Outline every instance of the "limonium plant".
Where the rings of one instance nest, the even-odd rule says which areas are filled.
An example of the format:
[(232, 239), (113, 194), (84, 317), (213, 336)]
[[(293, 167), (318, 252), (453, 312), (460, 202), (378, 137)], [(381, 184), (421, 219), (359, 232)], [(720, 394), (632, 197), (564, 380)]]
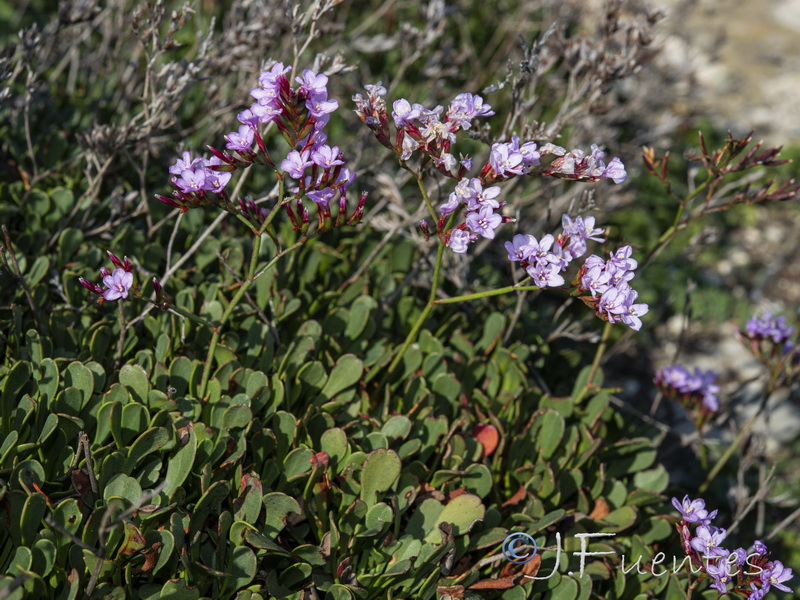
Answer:
[[(513, 221), (512, 217), (503, 214), (502, 184), (518, 177), (550, 177), (574, 181), (595, 182), (605, 178), (621, 184), (628, 177), (625, 168), (618, 156), (607, 162), (605, 153), (594, 143), (589, 153), (577, 148), (569, 151), (550, 142), (542, 145), (513, 136), (510, 141), (493, 143), (486, 161), (477, 169), (472, 157), (453, 153), (458, 133), (472, 129), (474, 119), (494, 116), (494, 111), (481, 96), (469, 93), (457, 94), (446, 108), (440, 105), (431, 109), (403, 98), (394, 101), (390, 112), (384, 99), (387, 91), (381, 82), (365, 85), (365, 94), (355, 94), (356, 114), (382, 145), (396, 154), (400, 165), (414, 176), (430, 217), (419, 222), (419, 230), (428, 238), (436, 236), (438, 243), (429, 301), (388, 370), (387, 376), (397, 367), (405, 351), (415, 338), (435, 304), (457, 302), (511, 292), (566, 286), (563, 273), (572, 261), (585, 255), (588, 241), (604, 242), (603, 229), (595, 228), (594, 217), (562, 216), (563, 231), (557, 236), (546, 234), (539, 239), (529, 234), (519, 234), (505, 244), (509, 260), (518, 263), (532, 280), (498, 289), (441, 300), (437, 298), (441, 266), (445, 249), (464, 255), (479, 238), (494, 240), (503, 224)], [(637, 302), (638, 294), (629, 284), (637, 265), (630, 246), (622, 246), (607, 260), (591, 255), (580, 268), (572, 283), (573, 293), (594, 310), (596, 315), (608, 323), (622, 322), (638, 331), (642, 325), (640, 317), (648, 312), (648, 305)], [(454, 180), (455, 184), (446, 202), (434, 210), (423, 178), (427, 170), (435, 171), (442, 177)]]
[[(372, 369), (361, 383), (369, 390), (382, 389), (420, 333), (435, 306), (524, 291), (557, 289), (582, 301), (605, 325), (587, 381), (592, 383), (612, 327), (618, 323), (639, 332), (650, 309), (634, 288), (636, 275), (680, 228), (687, 199), (683, 199), (675, 224), (646, 256), (637, 258), (630, 243), (589, 253), (590, 246), (606, 243), (606, 232), (591, 215), (562, 214), (560, 231), (507, 234), (504, 225), (516, 220), (506, 213), (505, 185), (516, 178), (546, 178), (593, 183), (605, 180), (621, 185), (628, 176), (620, 157), (609, 158), (596, 143), (588, 151), (511, 136), (510, 140), (491, 143), (481, 161), (457, 151), (458, 136), (473, 129), (476, 120), (493, 117), (494, 109), (479, 95), (461, 92), (448, 105), (429, 108), (402, 98), (393, 101), (390, 111), (384, 99), (388, 92), (379, 81), (353, 97), (357, 116), (415, 179), (427, 217), (417, 223), (420, 233), (437, 242), (428, 300), (400, 346), (386, 356), (387, 369)], [(224, 148), (208, 146), (209, 156), (183, 151), (167, 169), (172, 192), (155, 196), (181, 214), (191, 209), (218, 209), (235, 217), (253, 235), (250, 259), (241, 282), (215, 323), (172, 303), (157, 278), (152, 278), (153, 296), (147, 297), (136, 282), (135, 263), (108, 252), (114, 269), (101, 268), (102, 285), (80, 278), (80, 283), (102, 303), (118, 301), (121, 334), (117, 356), (121, 360), (125, 328), (123, 306), (130, 298), (143, 300), (209, 327), (211, 334), (197, 395), (205, 400), (215, 353), (225, 324), (252, 284), (282, 258), (330, 229), (359, 223), (364, 216), (366, 193), (352, 202), (356, 174), (348, 165), (345, 151), (329, 142), (325, 128), (340, 103), (328, 96), (328, 76), (306, 68), (299, 76), (280, 61), (259, 74), (258, 85), (251, 90), (252, 104), (236, 115), (237, 124), (224, 137)], [(683, 517), (677, 528), (692, 566), (699, 566), (721, 594), (732, 590), (757, 599), (772, 587), (784, 591), (792, 571), (770, 558), (763, 544), (754, 545), (756, 574), (732, 575), (721, 569), (731, 555), (741, 567), (743, 548), (730, 552), (719, 546), (727, 532), (713, 527), (703, 500), (672, 501)], [(508, 261), (525, 276), (513, 285), (446, 298), (439, 297), (445, 254), (471, 254), (480, 240), (503, 245)], [(659, 372), (654, 383), (659, 390), (696, 413), (699, 430), (719, 408), (716, 373), (672, 365)], [(793, 350), (789, 337), (795, 332), (784, 321), (767, 316), (751, 321), (739, 335), (763, 356), (784, 356)], [(503, 441), (499, 420), (474, 425), (471, 436), (480, 444), (482, 458), (489, 460)], [(240, 193), (252, 168), (265, 169), (274, 175), (276, 190), (260, 198)], [(330, 457), (324, 450), (310, 456), (311, 473), (304, 497), (318, 484), (323, 493), (333, 486), (327, 475)], [(448, 196), (437, 208), (430, 200), (428, 177), (439, 177)], [(285, 213), (296, 237), (282, 240), (275, 223)], [(271, 238), (275, 251), (265, 261), (261, 255), (263, 235)], [(279, 155), (269, 136), (275, 132), (287, 144)], [(655, 155), (645, 150), (645, 167), (656, 173)], [(574, 403), (579, 404), (590, 390), (589, 382), (574, 394)], [(723, 467), (729, 453), (718, 461), (707, 482)], [(324, 514), (321, 497), (316, 496), (316, 512)], [(705, 449), (701, 439), (701, 466), (706, 467)], [(380, 373), (383, 377), (377, 387), (369, 382)]]
[(720, 596), (731, 593), (737, 593), (751, 600), (761, 600), (772, 589), (788, 592), (793, 592), (785, 583), (793, 578), (792, 569), (785, 567), (781, 561), (773, 559), (767, 545), (756, 539), (749, 551), (742, 547), (730, 550), (721, 545), (728, 535), (727, 529), (711, 525), (719, 511), (707, 511), (704, 498), (691, 499), (687, 494), (682, 500), (672, 497), (672, 504), (682, 516), (676, 525), (684, 549), (690, 562), (692, 573), (698, 574), (698, 580), (691, 587), (705, 579), (710, 581), (710, 587), (717, 591)]
[[(223, 325), (254, 281), (275, 265), (279, 259), (330, 228), (357, 224), (363, 216), (366, 194), (362, 195), (354, 208), (348, 210), (348, 190), (357, 176), (346, 165), (340, 147), (328, 145), (325, 127), (338, 107), (338, 100), (328, 98), (327, 76), (307, 69), (292, 82), (288, 75), (293, 68), (278, 62), (258, 76), (258, 85), (249, 92), (255, 101), (246, 109), (237, 114), (238, 127), (224, 136), (225, 150), (209, 146), (210, 157), (196, 156), (185, 150), (168, 169), (174, 189), (170, 196), (155, 194), (161, 202), (180, 209), (181, 213), (198, 208), (218, 208), (236, 217), (254, 236), (251, 257), (245, 279), (228, 305), (219, 322), (213, 324), (176, 306), (168, 300), (158, 280), (153, 278), (154, 298), (144, 297), (133, 282), (133, 268), (127, 258), (122, 262), (109, 252), (115, 271), (102, 270), (101, 275), (105, 289), (80, 277), (81, 284), (104, 301), (127, 299), (131, 291), (136, 297), (210, 327), (213, 333), (208, 351), (200, 389), (203, 394), (209, 379), (212, 361)], [(228, 190), (234, 173), (240, 171), (244, 174), (255, 165), (273, 170), (278, 186), (277, 195), (267, 208), (250, 196), (242, 196)], [(298, 239), (284, 248), (277, 236), (273, 222), (280, 212), (285, 212), (298, 234)], [(273, 126), (290, 148), (284, 157), (277, 161), (270, 154), (263, 136)], [(278, 250), (268, 262), (259, 264), (262, 235), (269, 235)], [(316, 226), (312, 226), (308, 202), (316, 207)], [(120, 306), (120, 320), (125, 319)]]

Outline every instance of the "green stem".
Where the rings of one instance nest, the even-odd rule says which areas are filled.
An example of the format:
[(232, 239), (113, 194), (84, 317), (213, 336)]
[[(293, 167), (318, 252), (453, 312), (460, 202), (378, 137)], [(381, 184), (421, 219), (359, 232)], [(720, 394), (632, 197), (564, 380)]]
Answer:
[(261, 235), (256, 235), (254, 240), (250, 263), (248, 267), (247, 278), (242, 282), (233, 298), (228, 304), (219, 322), (213, 332), (206, 358), (198, 395), (201, 399), (204, 398), (208, 381), (210, 376), (211, 364), (219, 340), (222, 327), (250, 285), (252, 276), (256, 266), (261, 244)]
[(702, 470), (706, 471), (708, 467), (707, 449), (703, 438), (702, 431), (702, 427), (698, 427), (699, 455), (700, 462)]
[(779, 369), (774, 369), (767, 384), (764, 397), (760, 405), (754, 414), (750, 418), (730, 446), (726, 450), (708, 474), (704, 482), (697, 492), (702, 493), (706, 491), (715, 477), (716, 477), (733, 454), (746, 438), (755, 423), (766, 407), (767, 401), (774, 391), (779, 373)]
[(593, 381), (594, 379), (607, 346), (613, 324), (609, 322), (606, 322), (591, 367), (588, 377), (585, 384), (574, 401), (574, 405), (580, 403), (587, 394), (593, 385)]
[(214, 330), (205, 362), (203, 375), (198, 393), (199, 398), (204, 397), (211, 369), (211, 362), (219, 340), (222, 327), (245, 294), (250, 286), (262, 275), (276, 264), (280, 258), (302, 246), (307, 241), (317, 236), (321, 232), (315, 232), (312, 236), (304, 237), (299, 241), (276, 254), (269, 262), (256, 271), (258, 252), (259, 254), (261, 235), (255, 238), (253, 252), (248, 270), (248, 277), (242, 283), (222, 315), (220, 321)]
[(534, 286), (525, 286), (518, 284), (514, 285), (487, 291), (443, 299), (434, 300), (434, 304), (446, 304), (472, 300), (487, 297), (494, 296), (517, 291), (535, 291), (541, 288)]
[(424, 324), (433, 307), (436, 302), (436, 296), (438, 289), (442, 259), (443, 259), (444, 243), (439, 239), (430, 296), (429, 300), (404, 342), (398, 353), (390, 365), (384, 376), (384, 381), (398, 366), (408, 348), (413, 342)]

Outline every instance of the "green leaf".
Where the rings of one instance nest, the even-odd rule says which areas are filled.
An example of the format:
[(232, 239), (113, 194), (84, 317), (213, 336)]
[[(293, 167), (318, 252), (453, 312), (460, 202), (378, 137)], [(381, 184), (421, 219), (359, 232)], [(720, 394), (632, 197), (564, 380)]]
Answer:
[(634, 474), (634, 484), (636, 488), (648, 490), (660, 493), (664, 491), (669, 483), (669, 474), (663, 466), (660, 465), (653, 469), (638, 472)]
[(374, 505), (378, 500), (378, 495), (391, 488), (400, 475), (401, 467), (401, 460), (393, 450), (378, 449), (368, 455), (362, 467), (360, 481), (361, 486), (360, 497), (366, 504), (368, 508)]
[(393, 522), (394, 516), (392, 509), (386, 503), (380, 502), (370, 508), (367, 512), (365, 522), (367, 530), (359, 534), (359, 537), (364, 537), (377, 535), (383, 532), (387, 525)]
[(41, 538), (36, 541), (32, 548), (32, 561), (31, 570), (43, 578), (47, 577), (54, 567), (56, 559), (56, 545), (49, 539), (45, 538)]
[(83, 243), (84, 239), (84, 235), (82, 230), (73, 228), (66, 228), (61, 234), (59, 238), (58, 245), (59, 250), (58, 255), (58, 263), (60, 268), (63, 268), (66, 263), (71, 261), (73, 256)]
[(272, 492), (267, 494), (262, 498), (266, 513), (264, 532), (269, 538), (274, 539), (282, 531), (285, 526), (287, 517), (291, 513), (301, 515), (302, 511), (297, 501), (293, 498), (280, 492)]
[(602, 529), (602, 532), (618, 532), (631, 526), (636, 522), (637, 516), (636, 509), (630, 506), (621, 506), (604, 517), (602, 521), (609, 524), (609, 526)]
[(579, 593), (579, 586), (577, 581), (573, 578), (569, 576), (562, 576), (559, 585), (552, 590), (550, 597), (551, 600), (577, 600)]
[(47, 510), (47, 502), (43, 494), (35, 493), (28, 497), (23, 506), (20, 523), (20, 537), (22, 546), (29, 546), (33, 544)]
[(169, 431), (163, 427), (153, 427), (140, 435), (130, 447), (124, 468), (125, 473), (131, 474), (136, 466), (149, 454), (158, 450), (168, 443), (172, 437)]
[(439, 543), (441, 536), (437, 526), (441, 523), (446, 522), (453, 524), (453, 535), (457, 536), (465, 534), (471, 529), (475, 522), (483, 520), (486, 510), (480, 498), (473, 494), (466, 493), (458, 496), (451, 500), (442, 510), (434, 523), (434, 527), (426, 537), (426, 541)]
[(18, 361), (10, 370), (7, 374), (3, 383), (0, 398), (2, 402), (2, 427), (5, 434), (11, 433), (11, 416), (13, 409), (16, 405), (21, 391), (31, 377), (32, 371), (31, 365), (27, 362), (23, 361)]
[(251, 549), (245, 546), (236, 546), (231, 550), (228, 563), (227, 570), (229, 577), (225, 579), (222, 588), (222, 592), (226, 595), (247, 585), (254, 579), (257, 571), (257, 560), (255, 555)]
[(552, 409), (547, 409), (541, 417), (541, 423), (537, 440), (542, 458), (546, 460), (552, 457), (553, 454), (561, 442), (566, 426), (564, 418), (559, 413)]
[(299, 478), (311, 470), (311, 466), (310, 461), (315, 452), (307, 448), (301, 447), (293, 450), (288, 454), (284, 460), (283, 468), (285, 477), (289, 481)]
[(330, 467), (334, 473), (339, 473), (343, 466), (343, 462), (349, 451), (347, 437), (344, 431), (339, 428), (332, 428), (327, 430), (321, 435), (320, 442), (321, 450), (327, 453), (330, 458)]
[(230, 486), (228, 482), (224, 481), (218, 481), (211, 485), (195, 506), (191, 514), (189, 537), (191, 538), (196, 532), (201, 530), (207, 517), (214, 511), (218, 511), (223, 501), (228, 495), (230, 491)]
[(159, 598), (162, 600), (198, 600), (200, 597), (200, 592), (196, 586), (189, 586), (181, 579), (172, 579), (164, 582)]
[(363, 371), (363, 362), (352, 354), (345, 354), (338, 359), (330, 374), (326, 383), (320, 394), (324, 401), (329, 401), (342, 391), (354, 385), (361, 379)]
[(121, 368), (119, 376), (119, 382), (127, 388), (134, 399), (141, 404), (146, 404), (148, 398), (149, 384), (146, 371), (140, 366), (136, 365), (126, 364)]
[(149, 415), (147, 409), (141, 404), (133, 402), (122, 407), (120, 420), (119, 429), (116, 428), (112, 412), (112, 434), (119, 447), (122, 448), (129, 446), (141, 433), (147, 430), (149, 423)]
[(136, 503), (142, 496), (142, 490), (141, 486), (137, 480), (123, 473), (118, 473), (110, 478), (103, 491), (103, 496), (106, 504), (113, 498), (121, 498), (126, 500), (132, 504)]
[(224, 411), (222, 419), (222, 429), (227, 430), (246, 427), (253, 420), (253, 414), (249, 406), (242, 404), (233, 404)]

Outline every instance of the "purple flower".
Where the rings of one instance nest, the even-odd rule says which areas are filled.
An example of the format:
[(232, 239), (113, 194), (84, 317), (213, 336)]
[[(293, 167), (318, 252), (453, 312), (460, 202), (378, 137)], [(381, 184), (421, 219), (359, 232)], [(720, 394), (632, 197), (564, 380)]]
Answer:
[(327, 170), (332, 168), (335, 166), (344, 164), (338, 146), (331, 147), (327, 145), (322, 145), (311, 154), (311, 158), (313, 163)]
[(334, 99), (332, 100), (317, 98), (309, 98), (306, 102), (306, 107), (311, 115), (317, 118), (323, 117), (337, 110), (338, 106), (338, 101)]
[(308, 68), (302, 72), (302, 77), (296, 77), (295, 80), (302, 85), (300, 89), (306, 92), (308, 96), (327, 95), (327, 87), (328, 77), (323, 74), (318, 74)]
[(441, 215), (445, 216), (451, 213), (457, 209), (461, 203), (461, 199), (458, 194), (454, 190), (448, 197), (447, 202), (441, 204), (439, 208)]
[(682, 393), (686, 388), (688, 379), (691, 377), (687, 369), (681, 365), (671, 365), (665, 367), (658, 372), (656, 376), (656, 380), (662, 382), (666, 385), (675, 389)]
[(757, 339), (763, 339), (770, 338), (776, 345), (787, 341), (794, 334), (795, 329), (787, 324), (784, 316), (774, 316), (768, 311), (759, 316), (754, 315), (747, 321), (745, 329), (749, 337)]
[(108, 289), (103, 292), (103, 296), (106, 301), (111, 301), (128, 297), (128, 293), (133, 283), (133, 273), (123, 270), (125, 269), (117, 268), (110, 274), (103, 276), (103, 283)]
[(752, 591), (750, 595), (748, 596), (748, 600), (761, 600), (765, 597), (769, 590), (769, 587), (758, 588), (754, 582), (751, 582), (750, 584)]
[(593, 298), (598, 294), (603, 294), (610, 287), (609, 283), (611, 278), (611, 274), (600, 266), (596, 266), (587, 270), (581, 280), (581, 286), (590, 292)]
[(257, 115), (252, 109), (249, 108), (244, 110), (237, 114), (237, 119), (241, 124), (249, 125), (254, 128), (257, 126), (260, 121)]
[(736, 560), (735, 564), (742, 567), (745, 563), (747, 558), (747, 553), (745, 549), (740, 547), (732, 551), (731, 554), (736, 556)]
[(288, 153), (287, 158), (281, 161), (280, 167), (290, 175), (294, 179), (300, 180), (303, 176), (305, 169), (313, 163), (309, 159), (310, 150), (304, 150), (302, 153), (295, 150)]
[(420, 114), (419, 105), (414, 104), (414, 108), (406, 99), (401, 99), (394, 101), (393, 106), (392, 117), (397, 128), (402, 128), (412, 124), (412, 121), (419, 118)]
[(505, 242), (504, 246), (508, 253), (508, 260), (513, 261), (519, 261), (527, 259), (534, 250), (533, 245), (537, 244), (536, 238), (531, 235), (516, 234), (511, 242)]
[(307, 197), (317, 204), (324, 206), (328, 206), (330, 201), (336, 194), (336, 190), (332, 188), (325, 188), (321, 190), (316, 190), (307, 192)]
[(566, 153), (566, 149), (560, 146), (550, 143), (546, 143), (539, 148), (539, 152), (541, 155), (548, 154), (553, 154), (557, 156), (564, 156)]
[(786, 567), (778, 560), (769, 562), (766, 566), (768, 568), (760, 573), (761, 581), (771, 587), (774, 587), (785, 592), (793, 592), (788, 586), (783, 585), (783, 582), (787, 581), (793, 577), (792, 569)]
[(705, 501), (699, 498), (692, 501), (687, 494), (680, 503), (677, 498), (673, 497), (672, 502), (673, 506), (680, 512), (683, 520), (690, 523), (700, 523), (708, 517), (708, 512), (705, 507)]
[(565, 281), (563, 277), (559, 274), (559, 268), (555, 265), (544, 261), (540, 261), (535, 264), (528, 266), (526, 270), (529, 275), (534, 281), (536, 286), (540, 288), (553, 287), (564, 285)]
[(284, 67), (283, 62), (276, 62), (270, 70), (262, 71), (259, 76), (259, 84), (266, 89), (277, 88), (281, 79), (287, 72), (291, 70), (291, 67)]
[(627, 307), (626, 303), (627, 297), (627, 293), (619, 288), (609, 288), (601, 295), (598, 304), (598, 311), (606, 313), (611, 321), (616, 321), (615, 316), (627, 312)]
[(495, 143), (492, 147), (490, 155), (490, 163), (495, 173), (503, 177), (508, 177), (512, 175), (523, 173), (523, 157), (521, 153), (513, 149), (512, 144), (508, 143)]
[(279, 102), (279, 91), (277, 87), (270, 87), (268, 88), (259, 87), (251, 89), (250, 94), (252, 97), (256, 99), (256, 104), (263, 106), (276, 106)]
[(483, 206), (478, 211), (467, 213), (466, 223), (470, 230), (488, 239), (492, 239), (496, 236), (494, 231), (502, 222), (502, 217), (494, 213), (491, 206)]
[[(205, 169), (205, 175), (203, 189), (216, 193), (221, 192), (228, 183), (232, 177), (232, 173), (225, 171), (216, 171), (209, 169)], [(219, 164), (221, 161), (216, 157), (212, 157), (211, 161), (209, 161), (209, 164)]]
[[(638, 262), (634, 259), (631, 258), (632, 250), (631, 246), (626, 245), (611, 253), (611, 257), (608, 262), (609, 264), (614, 266), (622, 271), (634, 270), (638, 266)], [(588, 221), (591, 217), (587, 219), (587, 227), (593, 226), (593, 221), (591, 225), (588, 225)]]
[(569, 239), (570, 252), (574, 259), (580, 256), (586, 251), (586, 241), (591, 240), (601, 242), (606, 241), (602, 236), (604, 230), (600, 228), (595, 228), (595, 217), (589, 217), (583, 218), (579, 216), (573, 221), (567, 214), (562, 216), (562, 225), (564, 233)]
[(450, 153), (443, 153), (438, 157), (433, 158), (434, 163), (437, 167), (446, 171), (454, 176), (456, 175), (456, 168), (458, 163), (455, 157)]
[(400, 158), (404, 161), (408, 160), (413, 152), (418, 149), (420, 144), (415, 139), (408, 135), (403, 137), (402, 146), (402, 152)]
[(768, 548), (764, 543), (759, 540), (755, 540), (753, 544), (753, 551), (758, 554), (762, 556), (768, 554)]
[(470, 240), (470, 235), (467, 231), (456, 229), (451, 232), (447, 245), (456, 253), (463, 254), (467, 252), (468, 247)]
[(494, 209), (500, 208), (500, 203), (496, 199), (501, 192), (500, 186), (493, 186), (484, 189), (479, 179), (473, 178), (469, 180), (468, 186), (459, 190), (457, 185), (457, 191), (462, 194), (467, 206), (468, 210), (477, 210), (484, 206), (489, 206)]
[(719, 374), (709, 371), (704, 371), (698, 368), (691, 372), (679, 364), (663, 368), (656, 376), (656, 384), (665, 386), (664, 393), (669, 394), (672, 389), (680, 395), (689, 395), (697, 401), (702, 403), (703, 407), (712, 412), (716, 412), (719, 407), (717, 395), (721, 389), (714, 383)]
[(429, 143), (452, 143), (456, 141), (456, 134), (451, 130), (449, 125), (440, 121), (438, 113), (442, 110), (442, 106), (437, 106), (434, 110), (421, 112), (419, 119), (422, 124), (420, 129), (420, 133), (425, 141)]
[(696, 536), (691, 541), (691, 547), (704, 556), (727, 556), (728, 551), (718, 546), (726, 538), (726, 530), (711, 526), (701, 525), (697, 527)]
[(459, 128), (466, 130), (470, 129), (472, 119), (478, 116), (489, 116), (495, 114), (488, 104), (483, 104), (483, 100), (481, 96), (473, 95), (469, 93), (462, 93), (455, 97), (448, 108), (447, 117), (450, 122), (456, 123)]
[(250, 108), (251, 112), (255, 115), (259, 123), (265, 123), (273, 121), (283, 113), (283, 109), (277, 106), (269, 105), (263, 105), (255, 102)]
[(195, 167), (204, 163), (204, 159), (200, 158), (195, 158), (193, 159), (188, 151), (184, 151), (181, 158), (177, 159), (175, 163), (169, 168), (169, 173), (176, 175), (182, 175), (183, 171), (188, 170), (194, 170)]
[(524, 143), (520, 146), (518, 136), (513, 136), (511, 144), (514, 150), (518, 152), (522, 157), (522, 164), (526, 167), (535, 166), (540, 164), (540, 154), (537, 150), (537, 144), (532, 141)]
[(194, 170), (187, 169), (182, 172), (180, 178), (173, 177), (173, 183), (182, 191), (187, 193), (198, 192), (205, 188), (206, 171), (202, 168), (198, 168)]
[(251, 150), (253, 144), (255, 131), (253, 127), (246, 124), (244, 124), (239, 127), (238, 132), (231, 132), (224, 136), (227, 142), (226, 147), (231, 150), (245, 152)]
[(732, 577), (727, 568), (728, 564), (726, 559), (720, 558), (714, 563), (709, 563), (707, 567), (707, 573), (713, 578), (714, 582), (711, 586), (723, 594), (727, 592), (727, 584), (732, 581)]
[(642, 325), (640, 317), (649, 312), (649, 306), (645, 303), (634, 304), (634, 303), (638, 296), (638, 292), (631, 289), (628, 293), (625, 303), (626, 307), (626, 311), (621, 316), (621, 321), (635, 331), (639, 331)]
[(626, 180), (627, 176), (624, 166), (620, 159), (615, 156), (610, 162), (603, 172), (602, 177), (608, 178), (613, 180), (615, 184), (621, 184)]

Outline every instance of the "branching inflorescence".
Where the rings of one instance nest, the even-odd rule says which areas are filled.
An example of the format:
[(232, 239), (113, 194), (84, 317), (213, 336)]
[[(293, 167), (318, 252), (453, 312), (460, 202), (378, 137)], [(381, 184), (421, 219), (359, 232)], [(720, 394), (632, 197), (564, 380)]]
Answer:
[[(717, 509), (709, 513), (705, 506), (705, 501), (699, 498), (692, 501), (687, 494), (682, 501), (672, 497), (672, 503), (682, 516), (676, 526), (693, 572), (698, 572), (711, 580), (711, 587), (718, 591), (720, 595), (737, 592), (751, 600), (761, 600), (772, 589), (788, 592), (793, 591), (784, 583), (793, 578), (792, 570), (785, 567), (779, 560), (772, 560), (768, 548), (759, 539), (754, 542), (750, 553), (741, 547), (731, 551), (720, 545), (727, 536), (727, 530), (710, 525), (717, 514)], [(690, 529), (690, 525), (695, 527), (694, 535)]]
[[(280, 197), (277, 204), (285, 207), (294, 228), (306, 234), (309, 223), (309, 214), (303, 203), (304, 196), (316, 204), (319, 217), (319, 230), (358, 222), (363, 214), (364, 195), (348, 218), (347, 211), (347, 190), (356, 177), (345, 165), (344, 157), (338, 146), (329, 147), (324, 129), (332, 113), (338, 108), (338, 101), (328, 98), (327, 76), (307, 69), (295, 80), (300, 86), (294, 89), (286, 75), (292, 69), (278, 62), (270, 69), (259, 75), (259, 86), (250, 91), (256, 102), (236, 116), (241, 126), (225, 135), (226, 151), (209, 146), (211, 158), (194, 157), (186, 151), (169, 169), (175, 189), (171, 197), (156, 195), (162, 202), (185, 210), (206, 205), (216, 206), (234, 214), (249, 224), (255, 232), (266, 230), (272, 218), (270, 212), (257, 206), (251, 198), (238, 198), (235, 205), (226, 190), (234, 171), (257, 164), (273, 168), (282, 184), (286, 176), (297, 181), (297, 185), (289, 189), (290, 195)], [(262, 127), (273, 123), (291, 149), (277, 167), (268, 150), (262, 134)], [(332, 202), (339, 207), (334, 221), (331, 212)], [(293, 199), (295, 203), (294, 209), (289, 205)]]
[[(515, 177), (549, 177), (577, 181), (596, 181), (606, 178), (620, 184), (628, 177), (623, 164), (616, 156), (606, 163), (604, 152), (594, 144), (588, 154), (580, 149), (567, 150), (550, 142), (539, 147), (535, 141), (522, 142), (516, 135), (509, 142), (493, 143), (488, 158), (476, 177), (468, 176), (474, 165), (470, 157), (462, 155), (457, 159), (450, 149), (459, 130), (470, 130), (474, 118), (492, 116), (494, 112), (481, 96), (465, 93), (456, 96), (445, 111), (441, 105), (431, 110), (405, 99), (394, 100), (391, 115), (395, 133), (390, 130), (390, 116), (383, 98), (387, 90), (379, 83), (366, 86), (366, 95), (354, 95), (357, 116), (370, 128), (381, 143), (397, 154), (402, 166), (409, 170), (408, 161), (416, 154), (419, 158), (419, 170), (414, 172), (421, 184), (422, 167), (431, 166), (444, 176), (456, 180), (455, 189), (435, 213), (423, 188), (423, 195), (435, 225), (433, 232), (426, 220), (420, 221), (420, 230), (427, 236), (437, 235), (441, 244), (458, 254), (467, 253), (470, 244), (481, 238), (494, 239), (499, 226), (515, 219), (502, 215), (501, 184)], [(642, 326), (640, 317), (648, 311), (647, 304), (635, 303), (639, 294), (628, 285), (638, 262), (631, 258), (632, 248), (624, 245), (606, 261), (594, 254), (588, 258), (573, 281), (574, 291), (602, 319), (610, 323), (623, 322), (636, 331)], [(562, 217), (563, 233), (557, 236), (548, 233), (540, 240), (531, 235), (517, 235), (505, 245), (510, 261), (519, 262), (538, 288), (562, 286), (566, 283), (562, 274), (573, 259), (584, 256), (589, 240), (604, 242), (603, 230), (594, 228), (594, 217), (571, 219), (567, 214)], [(549, 162), (541, 163), (545, 156), (551, 157)]]

